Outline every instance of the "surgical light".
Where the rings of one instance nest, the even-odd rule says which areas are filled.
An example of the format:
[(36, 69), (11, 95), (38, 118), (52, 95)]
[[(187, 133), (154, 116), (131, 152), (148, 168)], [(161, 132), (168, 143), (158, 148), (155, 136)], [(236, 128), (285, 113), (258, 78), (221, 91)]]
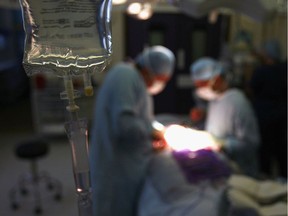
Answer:
[(150, 19), (153, 13), (153, 6), (157, 4), (160, 1), (158, 0), (137, 0), (136, 2), (132, 2), (128, 4), (126, 11), (130, 16), (132, 16), (137, 19), (144, 20)]
[(132, 3), (128, 6), (127, 11), (127, 13), (131, 15), (135, 15), (139, 13), (140, 13), (140, 12), (142, 8), (142, 7), (141, 3), (137, 2), (133, 3)]
[(153, 14), (152, 7), (150, 3), (147, 3), (143, 4), (141, 11), (138, 13), (137, 17), (142, 20), (146, 20), (149, 19), (152, 15)]
[(113, 5), (119, 5), (124, 4), (128, 1), (126, 0), (114, 0), (112, 1)]

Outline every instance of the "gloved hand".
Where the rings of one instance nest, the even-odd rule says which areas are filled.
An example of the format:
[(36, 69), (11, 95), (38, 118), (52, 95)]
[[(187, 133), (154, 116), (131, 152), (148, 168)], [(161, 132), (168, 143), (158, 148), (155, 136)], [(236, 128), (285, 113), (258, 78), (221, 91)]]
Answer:
[(164, 137), (164, 131), (156, 130), (157, 129), (153, 130), (152, 135), (152, 144), (154, 151), (159, 152), (157, 151), (161, 151), (167, 148), (167, 144)]
[(154, 129), (152, 132), (152, 137), (153, 141), (161, 140), (164, 139), (164, 130), (160, 130)]
[(157, 141), (153, 141), (152, 143), (153, 149), (155, 152), (159, 152), (169, 148), (169, 147), (166, 142), (165, 140), (161, 140)]
[(190, 111), (189, 115), (191, 120), (193, 121), (191, 122), (199, 122), (203, 120), (204, 120), (206, 113), (204, 109), (197, 107), (196, 108), (192, 108)]

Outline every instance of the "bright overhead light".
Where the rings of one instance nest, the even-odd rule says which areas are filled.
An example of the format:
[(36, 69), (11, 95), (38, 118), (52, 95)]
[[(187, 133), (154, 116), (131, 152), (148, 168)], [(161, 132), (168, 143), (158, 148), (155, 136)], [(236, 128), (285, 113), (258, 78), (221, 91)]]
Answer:
[(147, 3), (145, 3), (142, 8), (142, 10), (138, 13), (137, 17), (140, 19), (144, 20), (149, 19), (152, 15), (152, 8), (151, 4)]
[(140, 13), (141, 9), (142, 9), (142, 5), (138, 2), (134, 2), (136, 3), (132, 3), (128, 6), (127, 10), (128, 14), (135, 15), (139, 13)]
[(114, 0), (112, 1), (113, 5), (117, 5), (124, 4), (128, 1), (126, 0)]

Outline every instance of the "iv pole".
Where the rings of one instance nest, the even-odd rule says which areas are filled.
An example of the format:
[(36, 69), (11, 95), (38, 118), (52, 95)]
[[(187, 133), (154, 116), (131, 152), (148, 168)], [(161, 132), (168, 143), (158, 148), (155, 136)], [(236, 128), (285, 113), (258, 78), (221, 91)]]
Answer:
[(74, 90), (73, 81), (73, 77), (83, 74), (84, 90), (86, 96), (93, 96), (93, 88), (91, 82), (91, 75), (94, 71), (101, 72), (105, 68), (112, 51), (111, 46), (112, 46), (110, 25), (112, 4), (112, 0), (64, 0), (58, 1), (36, 0), (19, 0), (22, 12), (23, 18), (24, 29), (26, 33), (24, 58), (22, 62), (27, 75), (31, 75), (44, 72), (54, 73), (58, 76), (63, 77), (65, 90), (64, 92), (60, 93), (60, 98), (68, 101), (66, 109), (69, 114), (69, 119), (65, 124), (65, 129), (70, 143), (72, 155), (73, 171), (78, 201), (79, 216), (92, 216), (92, 201), (91, 197), (92, 191), (90, 181), (90, 173), (88, 152), (88, 136), (87, 119), (78, 117), (79, 109), (75, 102), (76, 98), (80, 97), (80, 93)]

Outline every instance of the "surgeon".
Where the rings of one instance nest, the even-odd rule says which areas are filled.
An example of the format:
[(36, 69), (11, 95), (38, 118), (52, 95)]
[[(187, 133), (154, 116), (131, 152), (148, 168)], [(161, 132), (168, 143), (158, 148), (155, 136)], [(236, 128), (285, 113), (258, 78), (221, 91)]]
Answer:
[(93, 202), (93, 216), (131, 216), (136, 215), (138, 200), (143, 184), (146, 175), (147, 167), (152, 155), (157, 151), (162, 148), (161, 145), (153, 146), (153, 140), (163, 140), (163, 134), (152, 127), (153, 117), (153, 109), (151, 95), (157, 94), (161, 92), (171, 77), (174, 66), (175, 58), (173, 53), (168, 49), (162, 46), (154, 46), (144, 50), (133, 62), (127, 63), (119, 63), (110, 70), (106, 76), (97, 96), (91, 133), (90, 159)]
[(216, 143), (219, 148), (230, 161), (236, 163), (242, 173), (254, 177), (258, 177), (258, 157), (257, 153), (259, 144), (259, 133), (255, 115), (249, 102), (243, 93), (239, 89), (231, 87), (232, 79), (231, 74), (225, 65), (209, 57), (203, 57), (192, 64), (190, 68), (192, 80), (196, 88), (196, 93), (199, 97), (208, 101), (207, 114), (205, 124), (205, 129), (213, 136)]

